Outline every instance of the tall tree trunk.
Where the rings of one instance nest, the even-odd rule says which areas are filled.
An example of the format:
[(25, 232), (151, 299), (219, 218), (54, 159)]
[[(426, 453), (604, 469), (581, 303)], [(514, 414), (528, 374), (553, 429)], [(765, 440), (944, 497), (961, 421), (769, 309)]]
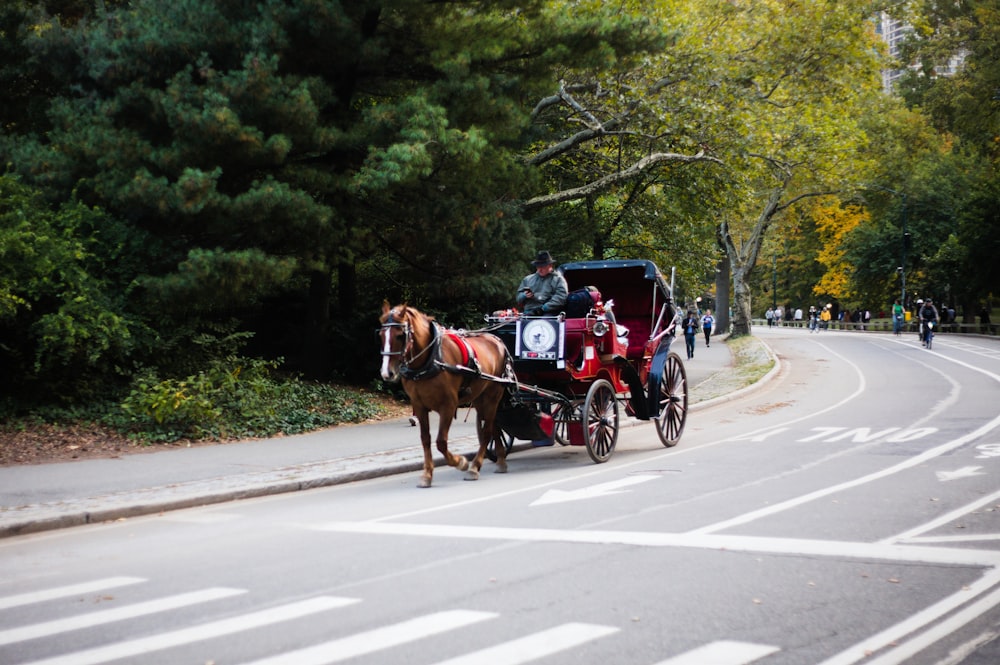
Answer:
[(752, 266), (741, 265), (733, 267), (733, 323), (732, 336), (737, 337), (751, 334), (752, 299), (749, 284), (749, 278), (752, 271)]
[(716, 308), (715, 317), (717, 324), (716, 329), (719, 334), (729, 331), (731, 323), (730, 316), (730, 283), (731, 278), (730, 267), (730, 262), (728, 255), (722, 257), (719, 261), (716, 271)]
[(759, 215), (747, 237), (737, 246), (728, 222), (724, 221), (720, 224), (718, 232), (720, 242), (723, 246), (729, 259), (733, 278), (733, 321), (732, 336), (737, 337), (751, 334), (751, 322), (752, 306), (749, 279), (754, 268), (766, 233), (775, 215), (802, 198), (820, 194), (816, 193), (801, 194), (783, 205), (780, 201), (789, 178), (785, 177), (779, 186), (773, 189), (765, 206)]

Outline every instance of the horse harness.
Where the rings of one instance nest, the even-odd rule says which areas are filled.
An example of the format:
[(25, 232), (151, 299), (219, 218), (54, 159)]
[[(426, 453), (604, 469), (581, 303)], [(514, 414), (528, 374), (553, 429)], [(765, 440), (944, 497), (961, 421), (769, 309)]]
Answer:
[[(458, 332), (443, 329), (436, 321), (431, 323), (432, 339), (425, 349), (415, 356), (407, 358), (407, 352), (412, 345), (412, 331), (408, 322), (395, 322), (391, 315), (382, 327), (402, 327), (406, 342), (402, 352), (392, 352), (391, 355), (401, 355), (400, 374), (404, 379), (412, 381), (432, 378), (442, 371), (464, 375), (462, 388), (467, 388), (475, 378), (499, 379), (483, 373), (474, 349)], [(442, 358), (442, 342), (445, 336), (451, 339), (459, 348), (461, 355), (461, 365), (455, 365), (444, 362)], [(415, 370), (410, 364), (425, 354), (429, 354), (428, 360)], [(382, 355), (390, 355), (387, 351)]]

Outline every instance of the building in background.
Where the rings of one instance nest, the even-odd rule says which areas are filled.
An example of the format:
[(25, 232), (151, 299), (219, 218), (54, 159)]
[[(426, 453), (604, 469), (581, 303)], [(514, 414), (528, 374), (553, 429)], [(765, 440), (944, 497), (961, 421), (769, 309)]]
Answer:
[[(895, 59), (899, 59), (901, 42), (912, 32), (912, 27), (903, 21), (893, 18), (885, 12), (880, 12), (876, 22), (876, 31), (887, 45), (890, 56)], [(952, 76), (962, 67), (965, 57), (965, 52), (959, 52), (949, 58), (948, 62), (938, 64), (934, 70), (934, 76)], [(893, 93), (895, 84), (905, 70), (901, 69), (888, 69), (882, 71), (882, 81), (884, 92)]]

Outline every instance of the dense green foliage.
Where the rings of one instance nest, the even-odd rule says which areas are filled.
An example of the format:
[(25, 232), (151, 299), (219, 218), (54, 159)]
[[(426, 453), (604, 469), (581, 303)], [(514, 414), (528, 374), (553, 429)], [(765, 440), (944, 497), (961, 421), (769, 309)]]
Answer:
[[(961, 46), (970, 66), (952, 78), (930, 77), (926, 65), (903, 83), (905, 105), (877, 89), (879, 59), (870, 3), (864, 0), (665, 0), (606, 3), (595, 0), (351, 0), (16, 0), (0, 6), (0, 160), (0, 367), (5, 410), (46, 401), (78, 403), (128, 395), (129, 414), (166, 436), (268, 432), (273, 425), (256, 424), (266, 402), (280, 403), (279, 380), (241, 378), (264, 366), (243, 357), (285, 358), (282, 371), (368, 383), (379, 361), (371, 333), (382, 298), (411, 301), (452, 325), (476, 326), (483, 312), (507, 305), (535, 250), (549, 248), (560, 262), (593, 258), (650, 258), (677, 271), (683, 299), (708, 292), (721, 257), (732, 265), (737, 332), (774, 297), (772, 273), (780, 268), (779, 303), (827, 296), (814, 290), (824, 275), (821, 254), (844, 262), (852, 306), (878, 307), (899, 289), (897, 270), (903, 219), (911, 236), (906, 271), (913, 291), (957, 298), (970, 309), (997, 290), (1000, 243), (997, 166), (998, 37), (997, 0), (919, 5), (911, 57), (928, 64)], [(829, 194), (871, 213), (831, 249), (807, 202)], [(239, 401), (253, 405), (243, 431), (226, 415)]]
[(182, 438), (245, 438), (298, 433), (346, 422), (358, 422), (379, 414), (377, 406), (356, 393), (324, 384), (305, 382), (296, 378), (277, 380), (271, 375), (279, 363), (233, 358), (210, 362), (207, 368), (188, 377), (161, 379), (152, 373), (137, 376), (134, 387), (123, 403), (124, 416), (107, 417), (106, 422), (126, 431), (133, 431), (145, 441), (172, 441)]
[(54, 209), (48, 206), (39, 193), (21, 184), (13, 176), (0, 176), (0, 374), (5, 380), (6, 397), (51, 398), (86, 392), (118, 379), (136, 346), (137, 324), (123, 312), (121, 284), (115, 284), (115, 262), (123, 250), (116, 236), (120, 229), (107, 215), (71, 200)]

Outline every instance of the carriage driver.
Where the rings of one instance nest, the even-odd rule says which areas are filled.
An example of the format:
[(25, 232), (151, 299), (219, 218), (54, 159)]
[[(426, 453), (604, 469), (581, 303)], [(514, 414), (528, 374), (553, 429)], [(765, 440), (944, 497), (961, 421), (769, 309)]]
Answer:
[(533, 273), (528, 275), (522, 280), (518, 289), (516, 298), (517, 304), (526, 314), (535, 316), (558, 313), (564, 307), (568, 293), (567, 283), (563, 275), (555, 271), (555, 262), (548, 251), (540, 251), (532, 264), (537, 270)]

